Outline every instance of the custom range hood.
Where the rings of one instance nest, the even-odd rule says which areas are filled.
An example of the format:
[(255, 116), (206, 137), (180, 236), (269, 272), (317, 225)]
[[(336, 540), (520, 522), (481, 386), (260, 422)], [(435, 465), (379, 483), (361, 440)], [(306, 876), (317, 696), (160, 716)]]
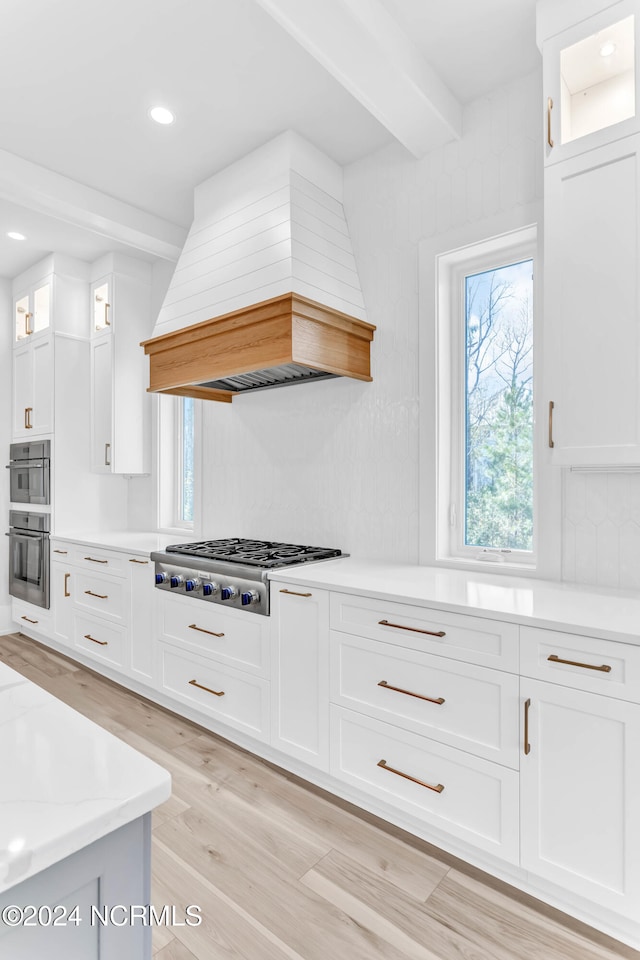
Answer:
[(195, 218), (178, 262), (151, 339), (141, 344), (150, 358), (150, 391), (230, 402), (237, 393), (338, 376), (371, 381), (369, 353), (375, 327), (365, 321), (365, 310), (342, 203), (342, 169), (301, 137), (288, 131), (195, 188)]

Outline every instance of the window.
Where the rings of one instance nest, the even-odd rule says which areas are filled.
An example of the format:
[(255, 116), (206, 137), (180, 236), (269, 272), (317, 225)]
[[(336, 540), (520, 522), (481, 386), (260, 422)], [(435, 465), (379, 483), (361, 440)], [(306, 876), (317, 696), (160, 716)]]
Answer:
[(536, 475), (534, 429), (534, 310), (535, 228), (529, 228), (471, 245), (438, 257), (438, 371), (438, 498), (437, 553), (440, 558), (534, 564), (536, 552)]
[(177, 491), (177, 518), (179, 524), (193, 524), (194, 506), (194, 402), (193, 398), (181, 398), (179, 402), (178, 422), (177, 455), (176, 460), (178, 472), (176, 487)]
[(464, 520), (460, 533), (464, 546), (504, 550), (533, 551), (533, 259), (527, 259), (464, 275), (464, 455), (462, 489)]
[(193, 398), (178, 398), (170, 396), (160, 396), (159, 401), (158, 434), (158, 525), (160, 529), (173, 530), (183, 528), (187, 530), (193, 529), (196, 516), (195, 482), (196, 430), (197, 406)]

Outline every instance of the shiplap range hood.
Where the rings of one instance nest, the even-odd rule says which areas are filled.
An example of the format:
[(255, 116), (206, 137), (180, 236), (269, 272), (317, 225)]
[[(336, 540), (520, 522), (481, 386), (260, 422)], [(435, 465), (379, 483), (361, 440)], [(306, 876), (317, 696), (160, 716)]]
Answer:
[(288, 131), (195, 188), (195, 217), (150, 340), (141, 344), (150, 358), (150, 391), (228, 401), (241, 392), (340, 376), (371, 381), (369, 355), (375, 327), (366, 322), (364, 304), (342, 202), (342, 168), (296, 134)]

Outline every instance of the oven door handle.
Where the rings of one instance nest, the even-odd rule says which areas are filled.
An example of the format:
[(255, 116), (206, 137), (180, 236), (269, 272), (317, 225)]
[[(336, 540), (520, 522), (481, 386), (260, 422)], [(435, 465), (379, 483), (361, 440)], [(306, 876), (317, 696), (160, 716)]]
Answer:
[(43, 468), (45, 464), (42, 459), (37, 460), (30, 460), (12, 461), (6, 465), (6, 469), (22, 469)]
[(5, 536), (18, 538), (29, 539), (44, 539), (45, 537), (49, 537), (49, 534), (44, 532), (38, 533), (34, 533), (18, 531), (13, 531), (11, 532), (6, 532)]

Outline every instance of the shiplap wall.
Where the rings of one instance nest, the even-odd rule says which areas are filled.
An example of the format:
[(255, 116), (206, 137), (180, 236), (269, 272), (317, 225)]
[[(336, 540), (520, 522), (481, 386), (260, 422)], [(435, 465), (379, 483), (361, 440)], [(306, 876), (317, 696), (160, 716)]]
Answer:
[(364, 305), (342, 203), (342, 169), (297, 135), (287, 132), (196, 188), (194, 208), (195, 217), (153, 332), (157, 336), (293, 291), (365, 320)]

